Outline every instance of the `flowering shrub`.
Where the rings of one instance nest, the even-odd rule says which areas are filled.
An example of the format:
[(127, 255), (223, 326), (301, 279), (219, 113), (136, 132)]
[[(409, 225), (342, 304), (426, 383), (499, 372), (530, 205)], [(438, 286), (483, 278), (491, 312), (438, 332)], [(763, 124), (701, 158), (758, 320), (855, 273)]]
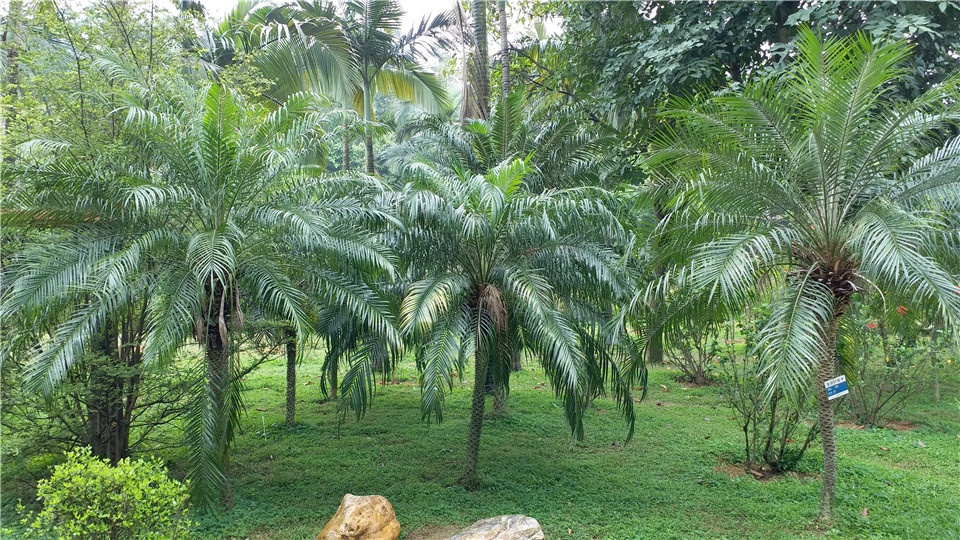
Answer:
[(937, 326), (926, 326), (902, 304), (895, 309), (896, 316), (884, 316), (882, 299), (874, 298), (864, 302), (854, 302), (849, 313), (859, 322), (847, 328), (838, 344), (838, 354), (848, 373), (850, 394), (844, 401), (855, 423), (866, 426), (882, 426), (894, 418), (926, 388), (933, 388), (934, 400), (938, 399), (937, 373), (948, 356), (947, 337)]

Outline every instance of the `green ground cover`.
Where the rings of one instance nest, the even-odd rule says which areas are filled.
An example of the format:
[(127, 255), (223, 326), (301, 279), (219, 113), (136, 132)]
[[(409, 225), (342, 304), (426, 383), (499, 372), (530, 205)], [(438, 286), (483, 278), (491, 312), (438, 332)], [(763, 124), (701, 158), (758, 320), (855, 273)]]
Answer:
[[(811, 526), (817, 511), (821, 454), (817, 447), (807, 453), (796, 472), (764, 482), (742, 474), (742, 436), (723, 403), (720, 387), (686, 388), (676, 381), (677, 370), (651, 369), (649, 397), (639, 405), (635, 440), (624, 445), (625, 428), (611, 401), (599, 399), (587, 416), (587, 441), (574, 443), (542, 374), (533, 364), (513, 377), (508, 416), (486, 421), (479, 464), (485, 487), (472, 493), (454, 485), (461, 471), (469, 410), (471, 373), (447, 401), (443, 424), (421, 422), (413, 363), (402, 365), (395, 384), (379, 387), (372, 411), (358, 423), (350, 415), (340, 427), (336, 403), (322, 403), (318, 392), (319, 359), (308, 358), (298, 370), (298, 421), (295, 427), (284, 426), (284, 366), (280, 360), (265, 364), (245, 380), (248, 412), (233, 452), (232, 474), (235, 508), (219, 516), (199, 518), (199, 532), (203, 538), (311, 539), (334, 513), (344, 493), (384, 495), (393, 503), (403, 530), (402, 539), (441, 537), (480, 518), (509, 513), (523, 513), (538, 518), (548, 538), (787, 538), (824, 536), (842, 538), (960, 538), (960, 412), (957, 407), (958, 370), (952, 369), (942, 387), (943, 401), (934, 405), (927, 394), (900, 416), (914, 426), (907, 430), (839, 428), (838, 516), (834, 531), (818, 531)], [(174, 474), (179, 474), (180, 457), (171, 456)]]

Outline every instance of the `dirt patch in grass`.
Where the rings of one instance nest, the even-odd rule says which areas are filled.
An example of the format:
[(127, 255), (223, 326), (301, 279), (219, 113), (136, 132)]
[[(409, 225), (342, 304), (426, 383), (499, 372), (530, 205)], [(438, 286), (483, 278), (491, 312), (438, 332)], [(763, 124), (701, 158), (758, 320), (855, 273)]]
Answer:
[[(899, 431), (909, 431), (915, 429), (916, 425), (906, 421), (894, 420), (889, 420), (881, 428)], [(852, 421), (848, 420), (839, 420), (835, 422), (835, 427), (857, 430), (864, 430), (866, 426), (859, 425)]]
[(798, 472), (792, 471), (780, 472), (776, 472), (766, 469), (758, 471), (752, 470), (747, 473), (742, 463), (731, 463), (722, 458), (720, 464), (714, 467), (713, 471), (718, 474), (722, 474), (731, 479), (738, 478), (744, 476), (749, 476), (760, 482), (766, 482), (788, 477), (798, 479), (816, 477), (817, 473)]
[(459, 532), (460, 528), (453, 525), (428, 525), (408, 532), (405, 537), (406, 540), (443, 540)]
[(906, 421), (893, 420), (886, 422), (882, 428), (895, 430), (900, 431), (909, 431), (915, 429), (916, 425)]
[(708, 380), (703, 384), (697, 384), (693, 382), (686, 379), (685, 376), (680, 376), (675, 379), (681, 387), (690, 389), (706, 387), (718, 387), (721, 385), (716, 381)]
[(723, 474), (732, 479), (740, 477), (746, 474), (743, 464), (733, 464), (722, 460), (721, 464), (714, 467), (713, 471), (718, 474)]

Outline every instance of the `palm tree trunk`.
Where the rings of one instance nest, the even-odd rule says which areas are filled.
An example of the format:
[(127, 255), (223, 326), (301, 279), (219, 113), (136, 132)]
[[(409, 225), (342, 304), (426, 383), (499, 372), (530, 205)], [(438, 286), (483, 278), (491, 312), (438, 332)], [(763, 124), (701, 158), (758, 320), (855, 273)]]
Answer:
[(129, 442), (129, 431), (125, 429), (123, 400), (125, 387), (125, 375), (120, 368), (118, 345), (117, 322), (114, 317), (107, 317), (103, 323), (103, 327), (91, 344), (91, 357), (85, 364), (89, 372), (86, 389), (86, 442), (95, 456), (110, 460), (114, 465), (126, 456)]
[(330, 383), (330, 390), (329, 395), (330, 399), (337, 399), (338, 395), (338, 365), (339, 357), (331, 358), (328, 376)]
[(286, 425), (291, 426), (295, 424), (296, 396), (296, 381), (297, 335), (294, 329), (289, 329), (285, 332), (286, 336)]
[(472, 5), (474, 33), (476, 48), (477, 93), (478, 116), (484, 120), (489, 118), (489, 73), (486, 18), (486, 2), (482, 0), (473, 0)]
[(475, 355), (475, 373), (471, 413), (466, 454), (463, 473), (457, 483), (469, 490), (479, 488), (480, 480), (477, 471), (478, 456), (481, 437), (485, 403), (485, 386), (487, 362), (479, 347)]
[(501, 416), (505, 414), (506, 402), (506, 395), (503, 387), (498, 385), (494, 389), (494, 395), (493, 416)]
[(939, 374), (937, 368), (937, 357), (935, 353), (935, 349), (931, 343), (930, 350), (930, 363), (933, 371), (932, 392), (932, 399), (934, 403), (940, 403), (940, 391)]
[[(663, 365), (663, 339), (661, 333), (651, 337), (650, 341), (647, 347), (645, 360), (646, 364)], [(653, 209), (655, 220), (659, 223), (665, 219), (667, 212), (663, 199), (658, 197), (654, 202)], [(658, 263), (654, 265), (653, 269), (654, 279), (658, 279), (662, 277), (665, 271), (662, 265)], [(659, 301), (654, 296), (649, 303), (649, 308), (651, 312), (657, 312)], [(655, 248), (659, 246), (660, 242), (656, 242)]]
[(206, 314), (206, 348), (206, 376), (204, 398), (207, 402), (204, 409), (212, 417), (204, 420), (212, 425), (215, 439), (206, 443), (211, 446), (203, 450), (207, 457), (215, 460), (223, 475), (225, 492), (219, 494), (226, 506), (232, 506), (232, 492), (228, 476), (229, 458), (229, 448), (234, 434), (233, 415), (229, 401), (232, 382), (232, 370), (228, 331), (232, 309), (231, 294), (222, 282), (216, 280), (214, 284), (208, 285), (213, 300)]
[(372, 96), (372, 90), (369, 82), (363, 82), (363, 88), (364, 110), (364, 120), (369, 124), (364, 127), (365, 151), (365, 172), (369, 174), (375, 174), (372, 133), (369, 123), (373, 121)]
[(835, 373), (836, 341), (838, 318), (835, 314), (827, 324), (824, 337), (824, 356), (820, 359), (815, 382), (817, 399), (819, 427), (823, 444), (824, 458), (822, 485), (820, 497), (818, 521), (824, 526), (829, 527), (832, 522), (836, 476), (836, 445), (834, 437), (834, 415), (831, 403), (827, 396), (825, 382), (833, 378)]
[(506, 9), (506, 0), (498, 0), (501, 59), (502, 99), (505, 100), (509, 95), (511, 90), (510, 71), (510, 52), (508, 38), (508, 29)]

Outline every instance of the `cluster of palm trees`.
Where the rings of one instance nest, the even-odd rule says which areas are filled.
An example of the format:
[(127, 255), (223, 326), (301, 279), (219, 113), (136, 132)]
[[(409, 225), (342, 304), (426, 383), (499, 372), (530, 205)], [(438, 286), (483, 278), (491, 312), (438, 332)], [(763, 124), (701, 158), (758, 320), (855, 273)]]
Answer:
[[(436, 110), (449, 100), (438, 78), (418, 64), (427, 49), (447, 46), (445, 29), (455, 17), (443, 13), (398, 36), (401, 11), (391, 0), (366, 0), (334, 6), (303, 1), (276, 9), (241, 3), (220, 28), (197, 38), (211, 79), (145, 80), (116, 58), (99, 61), (117, 83), (126, 152), (86, 148), (76, 152), (63, 140), (33, 143), (44, 159), (20, 169), (27, 188), (4, 200), (4, 226), (42, 232), (41, 244), (13, 253), (4, 269), (2, 320), (12, 331), (4, 349), (30, 357), (26, 384), (51, 396), (86, 355), (110, 343), (138, 350), (136, 361), (161, 368), (200, 345), (203, 370), (186, 428), (195, 501), (215, 507), (226, 492), (230, 447), (242, 410), (237, 342), (251, 320), (284, 320), (292, 362), (312, 334), (327, 340), (324, 382), (360, 415), (370, 404), (379, 365), (411, 353), (419, 370), (423, 417), (441, 419), (444, 398), (472, 360), (473, 397), (462, 485), (475, 488), (488, 373), (501, 396), (508, 393), (510, 368), (523, 350), (538, 360), (548, 375), (574, 435), (582, 437), (584, 412), (593, 397), (609, 393), (616, 399), (632, 433), (634, 387), (645, 387), (644, 352), (692, 325), (732, 318), (756, 301), (773, 302), (758, 348), (770, 388), (794, 389), (814, 383), (825, 456), (820, 518), (830, 521), (836, 470), (833, 412), (822, 383), (834, 376), (838, 326), (853, 295), (880, 292), (894, 304), (933, 305), (946, 326), (960, 328), (958, 212), (960, 208), (960, 147), (956, 77), (912, 102), (892, 104), (883, 99), (910, 50), (902, 43), (876, 44), (864, 37), (825, 41), (805, 30), (794, 66), (785, 75), (755, 79), (734, 93), (670, 102), (642, 160), (655, 186), (627, 200), (610, 190), (609, 135), (580, 123), (576, 107), (539, 119), (525, 108), (523, 89), (504, 91), (493, 107), (480, 102), (478, 118), (456, 123), (425, 115), (404, 127), (385, 157), (392, 173), (386, 181), (375, 169), (373, 95), (382, 91)], [(273, 84), (258, 104), (216, 81), (238, 51), (247, 52)], [(326, 140), (360, 132), (366, 141), (366, 172), (326, 171)], [(136, 332), (108, 333), (121, 315), (141, 321)], [(359, 128), (342, 129), (348, 118), (331, 102), (357, 111)]]

